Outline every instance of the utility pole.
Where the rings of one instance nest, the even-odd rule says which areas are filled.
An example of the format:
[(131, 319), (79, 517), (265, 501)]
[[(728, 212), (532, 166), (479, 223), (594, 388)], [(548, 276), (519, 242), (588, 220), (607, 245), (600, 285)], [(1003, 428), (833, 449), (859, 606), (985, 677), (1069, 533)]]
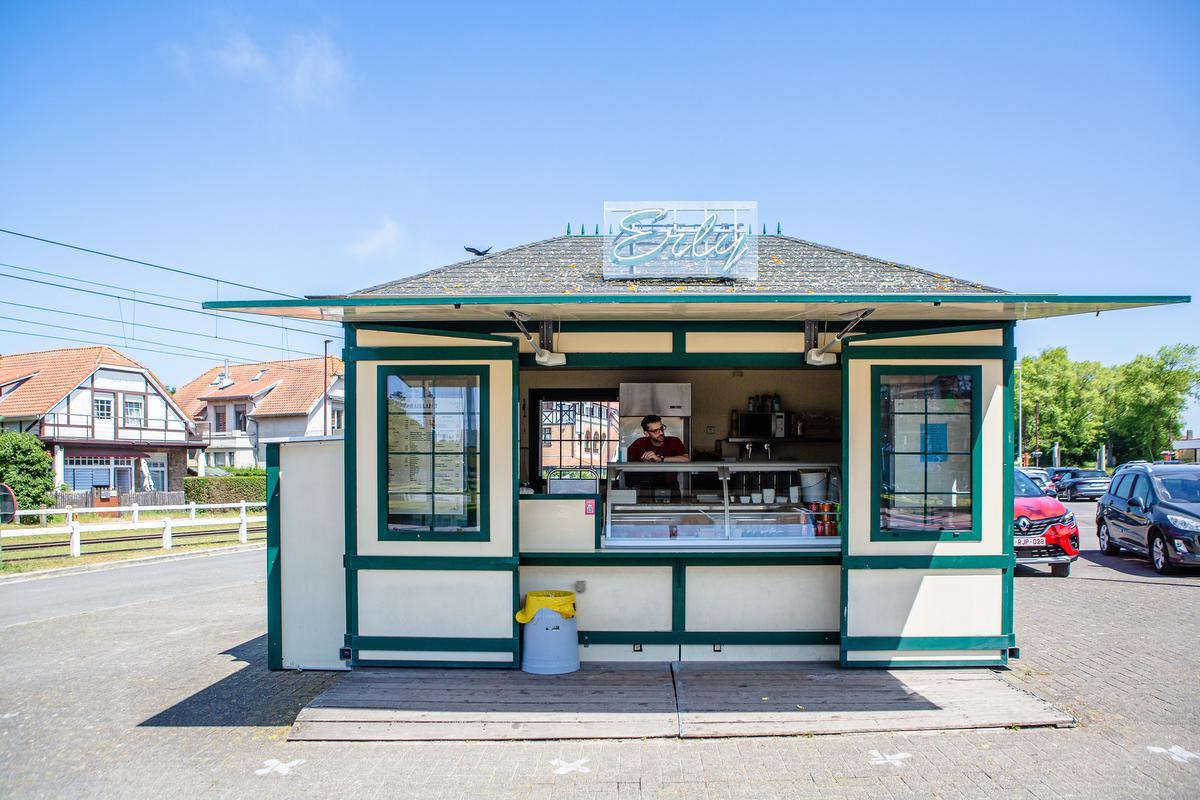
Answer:
[(322, 405), (323, 415), (323, 435), (329, 436), (329, 428), (330, 412), (328, 403), (329, 399), (328, 390), (329, 383), (328, 374), (328, 346), (332, 340), (324, 339), (323, 362), (323, 401)]
[(1017, 436), (1017, 451), (1015, 455), (1017, 464), (1024, 465), (1023, 453), (1024, 455), (1023, 440), (1024, 435), (1023, 422), (1023, 374), (1020, 363), (1016, 364), (1018, 384), (1018, 394), (1017, 403), (1018, 407)]
[(1040, 400), (1035, 401), (1035, 430), (1034, 434), (1035, 438), (1035, 442), (1034, 449), (1040, 451), (1041, 451), (1040, 442)]

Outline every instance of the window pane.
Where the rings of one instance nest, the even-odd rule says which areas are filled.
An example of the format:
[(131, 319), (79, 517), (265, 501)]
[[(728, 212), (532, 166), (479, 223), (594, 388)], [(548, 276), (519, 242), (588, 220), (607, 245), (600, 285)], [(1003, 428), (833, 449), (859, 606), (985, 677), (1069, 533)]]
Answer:
[(386, 379), (388, 486), (388, 530), (415, 533), (452, 532), (467, 533), (481, 531), (479, 515), (481, 418), (480, 377), (473, 375), (389, 375)]
[(910, 532), (971, 530), (972, 525), (972, 449), (973, 445), (972, 402), (973, 376), (969, 374), (943, 374), (939, 375), (879, 375), (879, 415), (875, 425), (880, 468), (879, 529)]

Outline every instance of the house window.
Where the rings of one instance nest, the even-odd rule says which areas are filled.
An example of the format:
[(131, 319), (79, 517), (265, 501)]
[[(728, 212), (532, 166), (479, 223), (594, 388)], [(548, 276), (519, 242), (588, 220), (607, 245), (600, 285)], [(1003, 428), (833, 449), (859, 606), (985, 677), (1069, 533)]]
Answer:
[(113, 419), (113, 399), (110, 397), (95, 397), (93, 400), (93, 414), (96, 419)]
[(536, 401), (540, 416), (541, 444), (530, 457), (533, 461), (530, 473), (542, 481), (552, 472), (565, 477), (575, 470), (589, 470), (593, 472), (575, 473), (589, 478), (594, 473), (603, 479), (606, 475), (609, 457), (601, 443), (620, 439), (618, 403), (615, 394), (602, 389), (590, 390), (548, 390), (531, 397), (531, 408)]
[(126, 427), (139, 428), (145, 427), (145, 415), (144, 410), (145, 406), (143, 398), (125, 398), (123, 401), (122, 425)]
[(243, 404), (234, 405), (234, 419), (236, 430), (243, 432), (247, 431), (247, 419), (246, 406)]
[(981, 537), (979, 498), (981, 455), (979, 415), (981, 370), (977, 367), (887, 365), (872, 367), (873, 399), (872, 420), (873, 540), (978, 541)]
[(344, 409), (339, 407), (331, 408), (331, 430), (336, 431), (342, 430), (344, 426)]
[(150, 478), (151, 486), (151, 491), (167, 491), (167, 464), (165, 460), (148, 460), (146, 463)]
[(64, 461), (64, 481), (72, 491), (89, 491), (94, 487), (112, 488), (122, 492), (132, 491), (133, 485), (133, 457), (67, 456)]
[(214, 409), (215, 418), (214, 419), (214, 428), (216, 432), (225, 432), (226, 428), (226, 410), (224, 406), (219, 406)]
[(380, 470), (380, 538), (395, 540), (487, 540), (487, 511), (488, 405), (486, 367), (380, 366), (379, 424), (382, 433), (380, 458), (387, 468)]

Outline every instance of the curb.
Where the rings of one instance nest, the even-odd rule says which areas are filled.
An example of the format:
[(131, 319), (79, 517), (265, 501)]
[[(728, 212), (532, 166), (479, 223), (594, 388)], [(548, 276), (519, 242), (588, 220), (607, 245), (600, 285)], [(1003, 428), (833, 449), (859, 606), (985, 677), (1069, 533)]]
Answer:
[(256, 543), (215, 548), (194, 552), (152, 556), (73, 567), (66, 567), (0, 577), (0, 585), (4, 585), (67, 575), (102, 571), (162, 562), (182, 560), (265, 549), (265, 543)]

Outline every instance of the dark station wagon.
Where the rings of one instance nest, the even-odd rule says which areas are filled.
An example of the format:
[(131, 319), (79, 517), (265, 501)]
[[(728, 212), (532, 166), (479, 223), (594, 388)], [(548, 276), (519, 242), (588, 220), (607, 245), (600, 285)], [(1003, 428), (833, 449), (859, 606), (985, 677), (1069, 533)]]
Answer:
[(1117, 555), (1123, 548), (1148, 556), (1155, 570), (1161, 574), (1169, 573), (1177, 566), (1200, 566), (1200, 465), (1154, 465), (1143, 462), (1122, 466), (1113, 477), (1110, 487), (1097, 504), (1097, 534), (1101, 550), (1108, 555)]

